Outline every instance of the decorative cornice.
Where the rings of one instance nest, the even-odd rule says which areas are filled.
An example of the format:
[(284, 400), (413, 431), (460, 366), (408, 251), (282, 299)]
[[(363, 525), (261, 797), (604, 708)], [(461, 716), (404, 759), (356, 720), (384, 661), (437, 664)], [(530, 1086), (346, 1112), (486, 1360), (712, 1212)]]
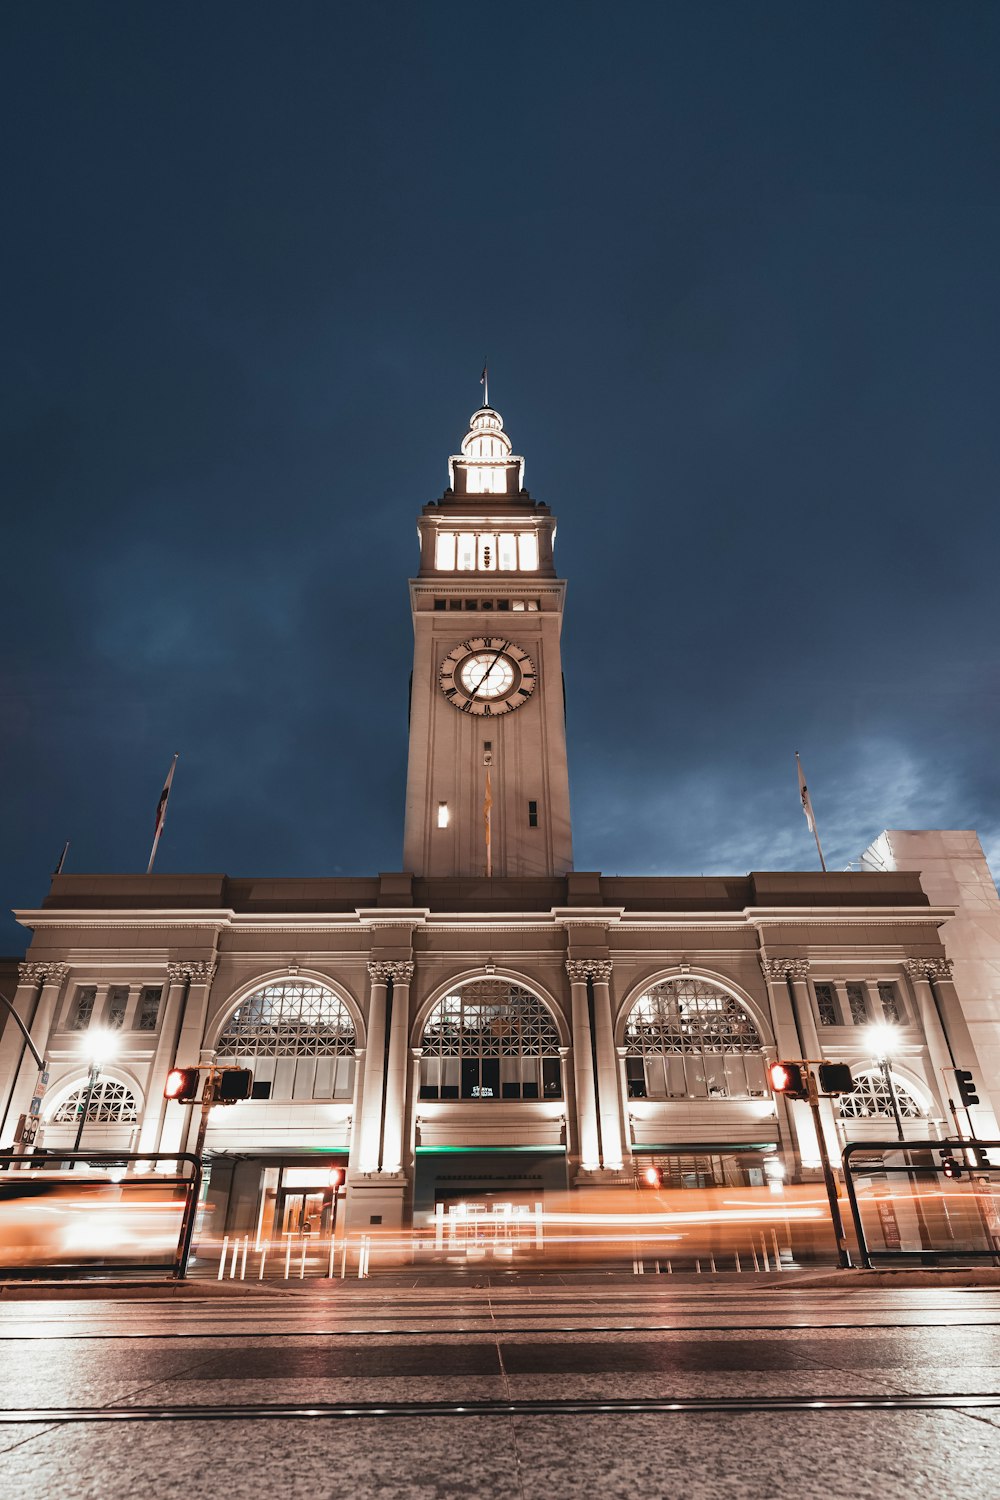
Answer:
[(808, 979), (810, 968), (810, 960), (806, 958), (778, 957), (760, 957), (760, 964), (765, 978), (772, 982), (787, 979), (802, 981)]
[(387, 983), (390, 979), (393, 983), (407, 985), (411, 982), (414, 971), (414, 963), (410, 961), (377, 961), (371, 960), (367, 966), (369, 975), (373, 983)]
[(944, 980), (953, 980), (953, 961), (945, 957), (914, 958), (905, 959), (905, 965), (911, 979)]
[(608, 982), (611, 977), (613, 965), (611, 960), (584, 959), (571, 959), (566, 961), (566, 970), (571, 982), (585, 982), (588, 978), (600, 982)]
[(70, 973), (70, 967), (64, 963), (48, 961), (49, 962), (26, 962), (20, 963), (18, 968), (19, 982), (63, 983)]
[(206, 960), (185, 960), (168, 963), (167, 972), (170, 983), (179, 983), (186, 982), (204, 984), (210, 984), (215, 974), (217, 965), (214, 961)]

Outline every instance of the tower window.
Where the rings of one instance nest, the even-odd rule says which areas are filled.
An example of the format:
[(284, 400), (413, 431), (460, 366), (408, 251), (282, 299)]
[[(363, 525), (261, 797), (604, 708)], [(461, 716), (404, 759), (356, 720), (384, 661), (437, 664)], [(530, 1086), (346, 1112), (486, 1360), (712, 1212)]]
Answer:
[(462, 608), (462, 604), (461, 600), (453, 598), (448, 599), (448, 610), (459, 610)]
[(447, 828), (449, 825), (449, 807), (446, 801), (438, 802), (437, 823), (438, 828)]
[(444, 532), (439, 532), (436, 541), (436, 568), (440, 571), (450, 571), (455, 569), (456, 551), (456, 538), (454, 533)]
[(532, 571), (538, 569), (538, 546), (537, 535), (533, 532), (521, 533), (518, 539), (520, 567), (522, 571)]
[(476, 536), (472, 533), (459, 533), (457, 537), (457, 569), (466, 571), (474, 570), (476, 565)]
[(538, 827), (538, 804), (536, 800), (529, 800), (528, 805), (528, 821), (529, 827)]
[(478, 569), (484, 571), (490, 571), (495, 568), (496, 560), (496, 538), (493, 533), (478, 534)]
[(445, 610), (448, 602), (443, 598), (435, 598), (433, 604), (434, 610), (439, 611)]
[(510, 609), (510, 601), (505, 599), (497, 600), (497, 609), (502, 611)]
[(498, 566), (501, 571), (517, 571), (517, 538), (515, 533), (501, 533), (498, 537)]

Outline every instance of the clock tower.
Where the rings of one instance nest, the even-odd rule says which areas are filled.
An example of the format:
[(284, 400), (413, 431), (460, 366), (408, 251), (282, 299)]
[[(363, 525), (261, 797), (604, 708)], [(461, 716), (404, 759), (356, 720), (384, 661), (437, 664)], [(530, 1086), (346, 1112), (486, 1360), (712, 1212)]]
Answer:
[(422, 877), (520, 877), (562, 875), (572, 868), (572, 856), (563, 687), (560, 645), (565, 582), (555, 576), (552, 551), (557, 525), (547, 506), (536, 503), (523, 486), (524, 459), (513, 454), (500, 414), (488, 405), (474, 412), (460, 452), (449, 460), (449, 487), (439, 500), (425, 506), (418, 520), (421, 569), (410, 585), (414, 646), (403, 867)]

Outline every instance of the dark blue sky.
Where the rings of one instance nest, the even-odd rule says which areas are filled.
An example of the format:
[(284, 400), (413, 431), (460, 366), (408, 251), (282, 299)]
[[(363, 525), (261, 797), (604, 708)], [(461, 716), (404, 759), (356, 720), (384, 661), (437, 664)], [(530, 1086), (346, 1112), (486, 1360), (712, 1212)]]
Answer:
[[(1000, 857), (997, 687), (1000, 283), (1000, 7), (993, 3), (639, 3), (95, 4), (9, 3), (0, 13), (4, 166), (3, 619), (0, 907), (38, 903), (64, 838), (72, 871), (144, 870), (156, 800), (173, 750), (182, 752), (157, 869), (281, 875), (373, 872), (400, 866), (410, 641), (406, 578), (416, 568), (415, 513), (439, 493), (479, 392), (482, 357), (531, 490), (561, 517), (556, 561), (570, 582), (564, 639), (577, 867), (625, 873), (813, 867), (816, 853), (797, 802), (793, 750), (801, 749), (831, 867), (843, 864), (885, 826), (974, 827)], [(24, 934), (5, 917), (0, 950), (18, 951)]]

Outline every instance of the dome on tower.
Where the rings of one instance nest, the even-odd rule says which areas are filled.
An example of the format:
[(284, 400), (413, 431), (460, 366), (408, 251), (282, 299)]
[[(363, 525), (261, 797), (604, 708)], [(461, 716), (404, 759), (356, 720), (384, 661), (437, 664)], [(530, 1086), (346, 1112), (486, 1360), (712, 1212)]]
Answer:
[(469, 430), (461, 444), (462, 456), (469, 461), (492, 462), (502, 461), (510, 456), (512, 446), (509, 438), (503, 429), (503, 420), (500, 414), (490, 407), (481, 407), (470, 418)]

